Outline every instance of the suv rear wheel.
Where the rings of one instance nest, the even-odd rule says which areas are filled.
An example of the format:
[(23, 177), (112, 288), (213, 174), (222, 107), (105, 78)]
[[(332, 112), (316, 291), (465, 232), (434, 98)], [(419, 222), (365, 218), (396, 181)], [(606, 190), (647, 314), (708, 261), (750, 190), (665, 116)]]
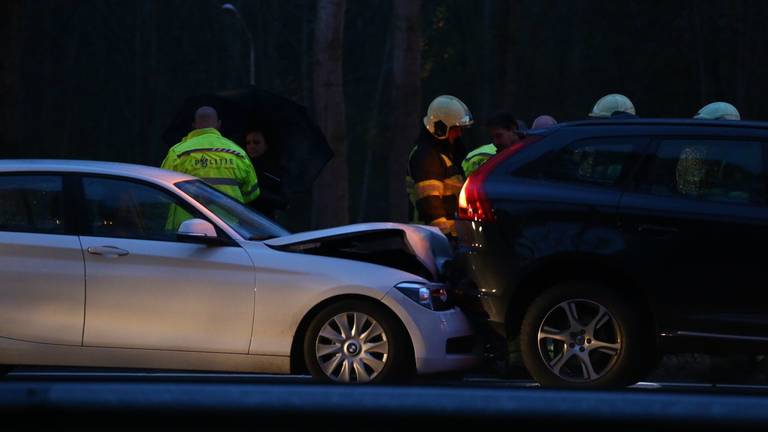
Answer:
[(531, 375), (543, 386), (578, 388), (608, 388), (625, 386), (637, 382), (650, 355), (644, 340), (638, 315), (621, 297), (597, 284), (572, 282), (554, 286), (535, 299), (525, 315), (521, 329), (521, 347), (523, 360)]

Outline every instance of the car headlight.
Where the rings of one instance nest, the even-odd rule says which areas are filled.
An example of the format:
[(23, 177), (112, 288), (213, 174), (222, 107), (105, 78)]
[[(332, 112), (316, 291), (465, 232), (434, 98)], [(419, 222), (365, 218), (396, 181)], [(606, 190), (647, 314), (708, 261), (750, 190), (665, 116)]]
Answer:
[(444, 284), (415, 282), (403, 282), (396, 285), (395, 288), (409, 298), (422, 306), (431, 310), (438, 311), (448, 310), (452, 308), (447, 290)]

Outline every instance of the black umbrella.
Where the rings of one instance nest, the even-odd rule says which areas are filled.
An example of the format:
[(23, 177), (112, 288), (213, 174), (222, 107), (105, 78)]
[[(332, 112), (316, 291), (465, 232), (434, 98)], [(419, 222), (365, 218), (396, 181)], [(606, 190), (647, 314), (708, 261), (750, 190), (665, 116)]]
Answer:
[(248, 130), (257, 129), (263, 131), (269, 146), (269, 152), (279, 160), (283, 190), (290, 193), (308, 191), (325, 165), (333, 156), (333, 152), (321, 130), (310, 117), (305, 107), (287, 98), (254, 87), (188, 97), (177, 111), (173, 121), (165, 130), (162, 137), (163, 141), (170, 146), (177, 143), (191, 131), (195, 111), (202, 106), (211, 106), (216, 109), (222, 122), (221, 131), (223, 135), (244, 147), (244, 135)]

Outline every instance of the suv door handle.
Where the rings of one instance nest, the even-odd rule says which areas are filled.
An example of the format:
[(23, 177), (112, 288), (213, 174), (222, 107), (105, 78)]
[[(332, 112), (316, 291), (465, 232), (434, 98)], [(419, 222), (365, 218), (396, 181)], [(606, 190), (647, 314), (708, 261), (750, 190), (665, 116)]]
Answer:
[(646, 224), (642, 224), (637, 227), (639, 232), (660, 235), (670, 235), (675, 234), (679, 232), (678, 228), (672, 227), (654, 225)]
[(96, 255), (104, 256), (108, 258), (111, 258), (128, 255), (129, 251), (117, 247), (111, 246), (100, 246), (96, 247), (88, 247), (87, 252), (91, 254)]

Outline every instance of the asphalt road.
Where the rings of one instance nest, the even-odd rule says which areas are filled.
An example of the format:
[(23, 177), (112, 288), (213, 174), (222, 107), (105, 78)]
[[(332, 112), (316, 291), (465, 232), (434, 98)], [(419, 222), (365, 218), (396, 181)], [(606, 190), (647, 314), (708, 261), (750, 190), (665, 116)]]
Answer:
[(130, 430), (160, 428), (168, 425), (219, 430), (241, 429), (274, 430), (345, 430), (391, 430), (405, 426), (455, 427), (496, 427), (515, 424), (514, 430), (540, 430), (544, 427), (567, 427), (571, 430), (615, 430), (629, 426), (662, 430), (717, 430), (768, 429), (768, 387), (679, 383), (644, 383), (619, 391), (575, 391), (540, 389), (533, 381), (500, 379), (478, 376), (455, 379), (424, 380), (401, 386), (347, 386), (319, 384), (304, 376), (169, 372), (140, 372), (117, 370), (38, 369), (18, 369), (0, 380), (0, 419), (23, 419), (27, 425), (45, 424), (123, 427)]

